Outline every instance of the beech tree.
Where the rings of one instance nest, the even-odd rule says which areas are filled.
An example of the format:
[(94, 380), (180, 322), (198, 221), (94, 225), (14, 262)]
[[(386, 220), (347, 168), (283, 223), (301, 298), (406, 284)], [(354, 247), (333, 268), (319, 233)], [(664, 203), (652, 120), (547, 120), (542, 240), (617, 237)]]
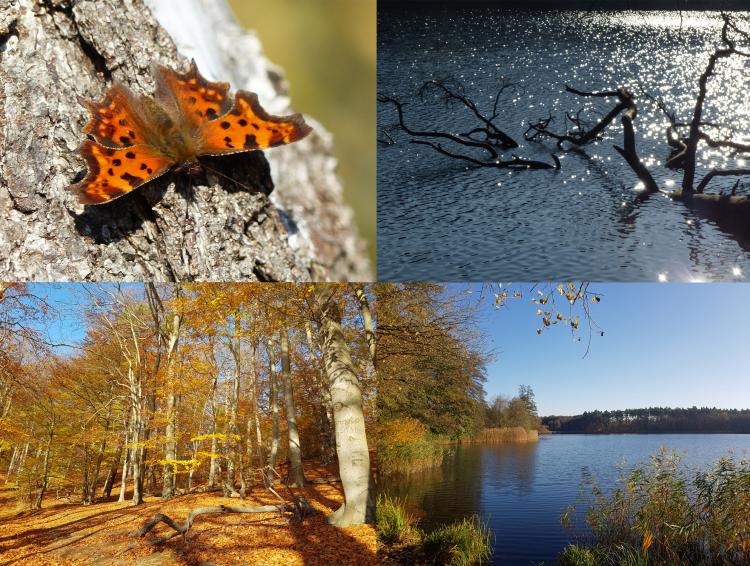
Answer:
[[(5, 340), (0, 367), (2, 414), (0, 418), (0, 462), (8, 484), (29, 507), (41, 507), (51, 495), (93, 505), (119, 492), (119, 500), (138, 505), (154, 495), (168, 500), (189, 493), (217, 490), (229, 498), (243, 499), (250, 489), (265, 489), (280, 501), (272, 509), (300, 518), (313, 511), (305, 499), (305, 469), (309, 459), (319, 458), (323, 464), (337, 463), (330, 477), (314, 480), (342, 484), (345, 502), (328, 520), (337, 527), (357, 524), (372, 519), (372, 495), (367, 430), (372, 426), (375, 378), (373, 357), (377, 319), (371, 285), (209, 284), (84, 285), (75, 323), (85, 327), (85, 338), (73, 348), (58, 351), (51, 344), (40, 357), (28, 346), (31, 336), (43, 340), (44, 334), (13, 333), (13, 319), (0, 300), (0, 339)], [(158, 515), (138, 532), (143, 536), (162, 521), (184, 535), (195, 517), (209, 512), (266, 513), (269, 506), (227, 505), (220, 508), (196, 508), (186, 524)], [(46, 304), (18, 294), (21, 306), (38, 314)], [(6, 298), (21, 290), (5, 288)]]

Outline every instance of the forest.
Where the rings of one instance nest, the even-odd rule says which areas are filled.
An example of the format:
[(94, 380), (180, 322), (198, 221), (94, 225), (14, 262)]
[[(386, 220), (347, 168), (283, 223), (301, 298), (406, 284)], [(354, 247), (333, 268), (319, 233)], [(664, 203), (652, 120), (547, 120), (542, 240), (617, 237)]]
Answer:
[[(90, 526), (102, 554), (82, 554), (109, 560), (116, 554), (128, 559), (154, 552), (173, 552), (198, 564), (218, 552), (241, 555), (245, 561), (314, 564), (323, 555), (350, 561), (353, 552), (365, 563), (374, 558), (373, 503), (371, 459), (368, 438), (374, 427), (376, 317), (372, 285), (336, 284), (156, 284), (134, 285), (43, 285), (3, 284), (0, 291), (0, 523), (16, 535), (0, 539), (0, 552), (19, 561), (40, 551), (39, 546), (61, 543)], [(59, 525), (40, 540), (33, 533), (38, 520)], [(64, 515), (86, 516), (69, 523)], [(120, 520), (116, 525), (108, 521), (114, 513)]]
[(552, 432), (601, 434), (614, 433), (750, 433), (750, 409), (723, 409), (703, 407), (678, 408), (652, 407), (648, 408), (610, 411), (593, 411), (574, 416), (547, 416), (542, 418), (542, 424)]

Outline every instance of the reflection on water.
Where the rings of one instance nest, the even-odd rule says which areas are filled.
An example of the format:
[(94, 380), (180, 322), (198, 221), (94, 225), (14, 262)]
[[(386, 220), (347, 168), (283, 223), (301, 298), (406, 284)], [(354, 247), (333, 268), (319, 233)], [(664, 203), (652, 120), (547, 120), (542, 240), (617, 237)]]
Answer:
[(750, 435), (684, 435), (551, 435), (540, 437), (540, 442), (524, 444), (459, 445), (442, 467), (404, 478), (392, 478), (382, 483), (380, 489), (390, 494), (405, 498), (425, 529), (463, 517), (479, 514), (488, 522), (495, 536), (494, 564), (527, 564), (531, 562), (552, 561), (571, 539), (571, 534), (560, 526), (560, 514), (570, 505), (576, 503), (582, 479), (587, 474), (596, 479), (604, 489), (611, 488), (617, 482), (620, 465), (627, 467), (643, 461), (664, 447), (686, 453), (683, 464), (692, 468), (708, 465), (733, 449), (740, 457), (750, 451)]
[[(739, 279), (750, 272), (750, 254), (736, 240), (683, 205), (659, 196), (633, 206), (639, 182), (612, 146), (622, 140), (618, 126), (583, 151), (561, 154), (562, 170), (516, 171), (469, 168), (421, 146), (410, 145), (404, 133), (393, 134), (397, 144), (378, 149), (378, 192), (379, 277), (387, 279), (514, 279), (537, 280), (568, 278), (603, 280), (680, 280)], [(698, 78), (718, 41), (721, 24), (716, 13), (678, 13), (521, 12), (473, 9), (461, 11), (420, 10), (403, 12), (386, 10), (380, 13), (378, 90), (411, 102), (405, 110), (412, 126), (464, 132), (473, 119), (467, 112), (433, 103), (421, 104), (414, 94), (425, 79), (452, 77), (459, 79), (482, 108), (490, 111), (500, 78), (506, 76), (516, 85), (503, 95), (499, 122), (522, 146), (512, 153), (548, 162), (555, 145), (522, 142), (528, 121), (582, 109), (592, 122), (613, 107), (614, 100), (584, 99), (562, 92), (566, 84), (585, 90), (600, 90), (622, 85), (652, 98), (640, 97), (637, 130), (639, 153), (661, 187), (680, 186), (681, 174), (662, 167), (668, 148), (664, 142), (667, 121), (654, 101), (662, 100), (681, 122), (690, 119)], [(745, 82), (750, 66), (748, 58), (724, 59), (710, 85), (705, 120), (734, 126), (734, 140), (750, 139), (750, 100)], [(742, 166), (735, 157), (707, 147), (700, 157), (701, 174), (709, 168)], [(379, 128), (396, 123), (391, 104), (378, 107)], [(718, 179), (713, 189), (730, 191), (734, 179)], [(737, 192), (750, 194), (750, 182)]]

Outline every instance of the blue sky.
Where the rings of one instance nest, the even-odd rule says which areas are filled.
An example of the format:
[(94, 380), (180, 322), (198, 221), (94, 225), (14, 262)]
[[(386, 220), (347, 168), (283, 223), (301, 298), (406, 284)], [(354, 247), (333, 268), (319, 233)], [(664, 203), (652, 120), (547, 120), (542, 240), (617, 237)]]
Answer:
[[(490, 300), (482, 301), (479, 330), (486, 335), (488, 346), (494, 350), (496, 359), (488, 367), (487, 398), (499, 394), (513, 396), (521, 383), (531, 385), (535, 391), (540, 414), (575, 414), (588, 410), (620, 409), (651, 406), (714, 406), (726, 408), (750, 408), (750, 284), (614, 284), (592, 283), (589, 290), (602, 294), (602, 302), (591, 305), (594, 319), (604, 332), (604, 336), (593, 335), (589, 352), (585, 358), (587, 334), (582, 321), (581, 342), (575, 342), (566, 328), (558, 327), (537, 335), (540, 321), (527, 284), (514, 284), (513, 288), (524, 290), (525, 298), (508, 301), (508, 307), (496, 310)], [(80, 317), (86, 297), (84, 284), (31, 284), (31, 291), (46, 297), (60, 309), (61, 317), (48, 326), (49, 341), (57, 343), (78, 343), (85, 335), (85, 325)], [(467, 290), (468, 285), (450, 286), (451, 291)], [(473, 286), (475, 294), (483, 287)]]
[[(554, 328), (538, 336), (539, 319), (528, 297), (510, 302), (509, 307), (496, 311), (488, 300), (483, 303), (480, 329), (487, 334), (497, 360), (488, 366), (487, 397), (498, 394), (515, 395), (519, 384), (530, 384), (535, 391), (540, 414), (575, 414), (588, 410), (620, 409), (651, 406), (714, 406), (726, 408), (750, 408), (750, 284), (611, 284), (591, 283), (590, 290), (602, 293), (602, 301), (592, 306), (594, 318), (605, 334), (593, 337), (588, 355), (584, 358), (587, 334), (583, 330), (581, 343), (575, 342), (566, 328)], [(466, 289), (465, 285), (455, 285), (453, 290)], [(528, 290), (528, 285), (514, 285)]]
[[(88, 299), (87, 289), (93, 292), (98, 288), (115, 288), (114, 284), (53, 283), (29, 283), (29, 290), (38, 297), (45, 298), (54, 308), (57, 316), (40, 326), (46, 333), (48, 342), (54, 344), (77, 344), (86, 336), (86, 323), (81, 317)], [(125, 289), (143, 287), (139, 284), (124, 283), (120, 286)], [(56, 350), (60, 353), (73, 352), (69, 348), (60, 347)]]

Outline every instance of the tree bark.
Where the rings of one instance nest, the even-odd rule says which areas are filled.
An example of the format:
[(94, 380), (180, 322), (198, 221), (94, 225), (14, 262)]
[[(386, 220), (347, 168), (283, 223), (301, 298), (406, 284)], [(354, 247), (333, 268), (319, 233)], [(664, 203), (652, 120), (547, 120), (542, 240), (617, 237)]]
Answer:
[[(175, 353), (180, 333), (182, 322), (182, 314), (178, 307), (173, 314), (168, 338), (167, 351), (167, 401), (166, 412), (167, 420), (165, 434), (165, 458), (167, 462), (164, 467), (162, 499), (170, 499), (174, 496), (175, 486), (175, 463), (177, 456), (176, 425), (177, 418), (176, 403)], [(174, 297), (179, 298), (179, 287), (176, 287)]]
[(271, 470), (275, 470), (279, 443), (279, 419), (277, 382), (276, 365), (276, 361), (273, 341), (269, 339), (267, 343), (267, 350), (269, 361), (269, 399), (272, 422), (272, 431), (271, 448), (269, 456), (268, 465), (271, 469), (268, 473), (268, 483), (272, 485), (274, 478)]
[(111, 492), (115, 481), (121, 457), (122, 457), (123, 445), (119, 442), (112, 458), (111, 464), (104, 484), (101, 499), (102, 501), (106, 501), (111, 495)]
[(340, 474), (344, 491), (345, 503), (327, 519), (329, 523), (342, 527), (374, 520), (374, 504), (370, 486), (370, 460), (365, 428), (361, 387), (354, 366), (341, 324), (341, 310), (336, 301), (336, 287), (331, 285), (316, 286), (315, 290), (323, 341), (323, 350), (333, 403), (336, 435), (336, 445)]
[(372, 312), (370, 308), (366, 290), (362, 284), (353, 284), (354, 290), (363, 320), (366, 339), (371, 360), (374, 368), (377, 368), (376, 361), (377, 350), (376, 349), (376, 338), (373, 321)]
[(238, 460), (238, 436), (237, 418), (240, 390), (242, 361), (241, 352), (241, 326), (239, 312), (233, 312), (233, 319), (234, 331), (227, 335), (227, 346), (233, 356), (234, 366), (233, 378), (231, 384), (231, 389), (227, 395), (226, 403), (227, 411), (227, 419), (225, 425), (225, 444), (227, 457), (226, 478), (224, 485), (225, 495), (238, 496), (235, 486), (236, 482), (236, 464)]
[(192, 55), (203, 73), (212, 79), (230, 81), (233, 87), (257, 91), (266, 109), (279, 115), (290, 110), (283, 79), (264, 57), (256, 37), (240, 29), (221, 0), (186, 0), (179, 5), (163, 0), (0, 0), (0, 157), (0, 208), (4, 221), (0, 231), (0, 249), (8, 250), (0, 265), (0, 280), (226, 280), (243, 281), (368, 279), (369, 268), (363, 244), (356, 233), (351, 210), (344, 204), (328, 133), (311, 119), (315, 132), (306, 140), (283, 148), (213, 159), (210, 165), (238, 183), (211, 174), (194, 180), (194, 191), (174, 175), (166, 175), (108, 205), (82, 207), (68, 188), (86, 167), (76, 150), (85, 137), (81, 129), (88, 115), (78, 98), (100, 100), (113, 80), (119, 80), (139, 93), (154, 94), (150, 68), (154, 62), (183, 71)]
[(288, 477), (289, 487), (304, 487), (304, 478), (300, 442), (296, 419), (296, 411), (294, 402), (290, 360), (288, 328), (283, 326), (280, 333), (281, 359), (281, 369), (284, 386), (284, 393), (288, 433), (289, 466)]

